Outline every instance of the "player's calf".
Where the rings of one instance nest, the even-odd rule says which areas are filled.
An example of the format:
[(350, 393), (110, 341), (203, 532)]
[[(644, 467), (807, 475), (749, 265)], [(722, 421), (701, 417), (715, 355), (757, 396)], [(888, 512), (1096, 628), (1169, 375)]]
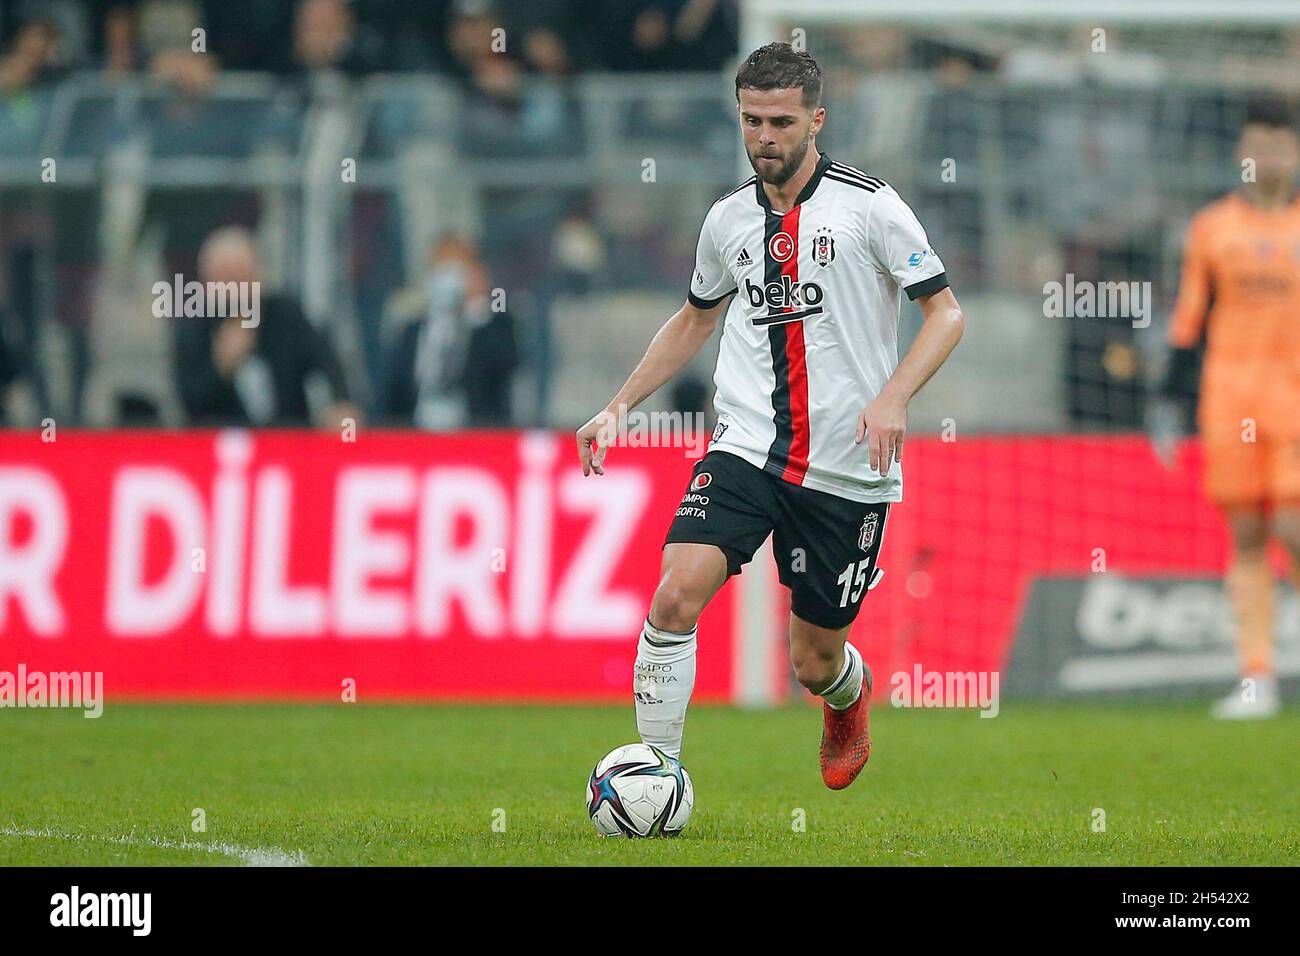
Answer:
[(634, 673), (634, 692), (638, 731), (643, 742), (657, 747), (673, 757), (680, 757), (685, 717), (695, 680), (696, 666), (696, 623), (703, 608), (726, 580), (727, 568), (725, 557), (717, 547), (698, 544), (670, 544), (665, 549), (663, 572), (638, 642)]
[(820, 751), (821, 772), (827, 788), (838, 790), (849, 786), (865, 767), (870, 755), (869, 721), (870, 675), (857, 649), (846, 641), (849, 628), (832, 629), (819, 627), (792, 615), (791, 634), (792, 660), (801, 683), (823, 700), (823, 732)]

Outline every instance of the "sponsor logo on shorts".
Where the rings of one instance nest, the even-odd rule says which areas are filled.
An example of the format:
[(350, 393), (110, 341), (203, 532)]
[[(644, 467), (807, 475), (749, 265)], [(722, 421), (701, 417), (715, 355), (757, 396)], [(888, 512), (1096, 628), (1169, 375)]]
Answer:
[(878, 513), (872, 512), (865, 516), (859, 536), (858, 544), (862, 551), (869, 551), (875, 541), (879, 519)]
[(691, 491), (699, 492), (711, 484), (712, 478), (710, 472), (701, 472), (694, 477), (690, 485)]

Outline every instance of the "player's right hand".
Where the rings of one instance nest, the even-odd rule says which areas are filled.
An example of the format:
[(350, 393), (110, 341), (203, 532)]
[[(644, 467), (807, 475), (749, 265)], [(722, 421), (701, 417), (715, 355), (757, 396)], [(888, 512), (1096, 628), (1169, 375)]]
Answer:
[(603, 463), (609, 444), (609, 438), (613, 433), (615, 422), (613, 414), (607, 410), (603, 410), (591, 419), (576, 432), (577, 449), (584, 476), (588, 476), (593, 472), (598, 475), (604, 475)]

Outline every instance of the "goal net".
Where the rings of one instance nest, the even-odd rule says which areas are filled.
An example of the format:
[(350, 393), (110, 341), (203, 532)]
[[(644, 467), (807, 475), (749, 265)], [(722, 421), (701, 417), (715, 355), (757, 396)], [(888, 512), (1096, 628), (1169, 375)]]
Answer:
[[(1195, 441), (1184, 442), (1171, 468), (1161, 465), (1144, 433), (1151, 383), (1163, 372), (1167, 318), (1175, 293), (1186, 225), (1194, 211), (1240, 184), (1234, 149), (1246, 106), (1252, 97), (1300, 92), (1300, 6), (1292, 3), (1126, 2), (1077, 3), (805, 0), (749, 0), (742, 7), (741, 54), (776, 39), (812, 52), (823, 69), (827, 121), (818, 145), (835, 157), (892, 183), (924, 224), (968, 318), (967, 335), (950, 361), (912, 403), (904, 503), (891, 515), (882, 563), (887, 579), (865, 604), (853, 637), (884, 682), (940, 671), (998, 672), (1004, 689), (1046, 695), (1204, 692), (1236, 677), (1231, 616), (1219, 583), (1229, 547), (1222, 521), (1201, 490), (1201, 456)], [(1284, 678), (1300, 674), (1300, 622), (1289, 590), (1278, 603), (1279, 673)], [(899, 353), (917, 330), (919, 313), (905, 305)]]

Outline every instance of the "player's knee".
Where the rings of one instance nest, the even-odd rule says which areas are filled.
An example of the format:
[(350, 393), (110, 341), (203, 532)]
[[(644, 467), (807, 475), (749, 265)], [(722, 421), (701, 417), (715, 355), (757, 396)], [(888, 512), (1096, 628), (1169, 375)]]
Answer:
[(695, 588), (670, 576), (660, 583), (653, 600), (650, 615), (651, 624), (663, 630), (682, 632), (688, 631), (695, 627), (706, 600)]
[(836, 678), (842, 663), (842, 652), (837, 649), (835, 653), (820, 653), (814, 649), (792, 649), (791, 659), (796, 678), (800, 684), (814, 694), (824, 691)]

